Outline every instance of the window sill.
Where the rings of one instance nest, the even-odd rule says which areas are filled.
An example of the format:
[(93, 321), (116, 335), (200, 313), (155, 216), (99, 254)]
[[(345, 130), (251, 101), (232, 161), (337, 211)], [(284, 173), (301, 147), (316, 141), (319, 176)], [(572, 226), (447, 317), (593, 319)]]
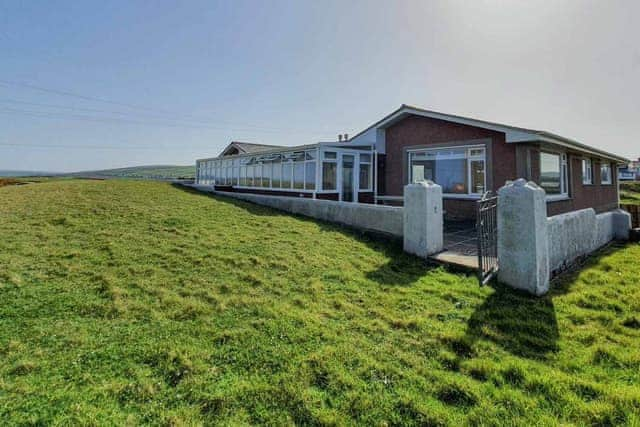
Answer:
[(546, 202), (548, 203), (562, 201), (570, 200), (571, 198), (567, 195), (557, 195), (555, 196), (547, 196), (546, 198)]
[(473, 200), (480, 200), (482, 197), (482, 195), (477, 194), (448, 194), (444, 193), (443, 195), (443, 199), (452, 199)]

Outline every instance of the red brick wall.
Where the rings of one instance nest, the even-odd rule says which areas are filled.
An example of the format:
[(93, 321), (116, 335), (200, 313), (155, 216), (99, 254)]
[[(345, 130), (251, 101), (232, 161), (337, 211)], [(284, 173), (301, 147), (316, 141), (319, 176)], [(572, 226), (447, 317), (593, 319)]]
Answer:
[(584, 185), (582, 182), (582, 155), (573, 153), (568, 155), (569, 173), (569, 200), (560, 201), (547, 203), (547, 215), (551, 216), (560, 214), (575, 210), (585, 209), (590, 207), (595, 209), (597, 213), (603, 212), (614, 209), (618, 207), (617, 181), (615, 165), (612, 165), (612, 185), (601, 185), (600, 160), (592, 159), (593, 167), (593, 185)]
[[(420, 116), (410, 116), (389, 127), (386, 131), (386, 147), (384, 185), (385, 192), (378, 191), (382, 195), (401, 196), (408, 181), (407, 149), (419, 146), (439, 145), (449, 143), (462, 143), (466, 141), (489, 140), (485, 145), (487, 149), (487, 172), (492, 175), (487, 177), (488, 188), (495, 191), (508, 180), (516, 179), (516, 156), (515, 145), (506, 143), (504, 133), (484, 129)], [(471, 219), (476, 217), (476, 200), (445, 199), (443, 203), (447, 219)]]
[(497, 132), (466, 125), (458, 124), (436, 119), (418, 116), (410, 116), (387, 128), (386, 133), (385, 182), (386, 195), (401, 196), (408, 179), (408, 172), (405, 167), (406, 157), (406, 149), (410, 147), (434, 145), (452, 142), (461, 142), (469, 140), (491, 139), (491, 159), (490, 163), (494, 165), (493, 174), (488, 181), (494, 182), (491, 189), (495, 190), (503, 185), (505, 181), (516, 178), (515, 147), (511, 144), (506, 144), (504, 133)]

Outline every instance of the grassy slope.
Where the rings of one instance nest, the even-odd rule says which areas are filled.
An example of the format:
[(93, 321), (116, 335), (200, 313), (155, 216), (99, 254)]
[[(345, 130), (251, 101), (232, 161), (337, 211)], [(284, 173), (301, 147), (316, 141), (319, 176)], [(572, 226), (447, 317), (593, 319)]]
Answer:
[(0, 226), (0, 423), (23, 423), (122, 424), (261, 423), (458, 424), (462, 423), (511, 424), (554, 423), (640, 424), (640, 286), (640, 245), (610, 248), (547, 297), (535, 299), (500, 288), (479, 288), (473, 278), (425, 267), (420, 260), (405, 255), (397, 245), (376, 241), (334, 226), (280, 214), (266, 208), (204, 196), (155, 182), (66, 180), (0, 188)]
[(621, 203), (634, 204), (640, 204), (640, 182), (620, 182), (621, 195)]
[(179, 166), (162, 165), (158, 166), (143, 166), (113, 169), (94, 171), (82, 172), (72, 175), (86, 176), (87, 175), (99, 177), (139, 178), (150, 179), (192, 178), (195, 176), (195, 166)]

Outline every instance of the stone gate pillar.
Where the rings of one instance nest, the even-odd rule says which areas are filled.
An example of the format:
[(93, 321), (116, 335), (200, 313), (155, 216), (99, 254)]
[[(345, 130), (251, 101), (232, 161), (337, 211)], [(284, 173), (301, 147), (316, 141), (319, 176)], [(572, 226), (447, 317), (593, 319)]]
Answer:
[(499, 281), (515, 288), (524, 290), (536, 295), (543, 295), (548, 291), (550, 274), (549, 267), (549, 253), (547, 235), (546, 192), (534, 183), (519, 179), (514, 182), (509, 182), (498, 191), (499, 200), (497, 213), (498, 237)]
[(424, 258), (443, 250), (443, 212), (442, 187), (428, 180), (420, 183), (405, 185), (404, 190), (404, 220), (403, 225), (404, 251)]

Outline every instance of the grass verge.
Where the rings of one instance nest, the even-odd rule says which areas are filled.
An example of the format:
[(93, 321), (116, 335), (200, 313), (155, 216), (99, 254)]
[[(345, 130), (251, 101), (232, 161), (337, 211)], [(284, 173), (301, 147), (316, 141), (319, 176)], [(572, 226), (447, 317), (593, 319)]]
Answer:
[(426, 267), (421, 260), (404, 254), (398, 244), (377, 240), (336, 226), (289, 215), (238, 201), (211, 197), (155, 182), (61, 180), (0, 188), (0, 421), (4, 424), (286, 424), (503, 425), (559, 424), (636, 425), (640, 422), (640, 245), (613, 246), (592, 257), (582, 271), (568, 276), (546, 297), (536, 299), (499, 286), (479, 288), (473, 277)]

